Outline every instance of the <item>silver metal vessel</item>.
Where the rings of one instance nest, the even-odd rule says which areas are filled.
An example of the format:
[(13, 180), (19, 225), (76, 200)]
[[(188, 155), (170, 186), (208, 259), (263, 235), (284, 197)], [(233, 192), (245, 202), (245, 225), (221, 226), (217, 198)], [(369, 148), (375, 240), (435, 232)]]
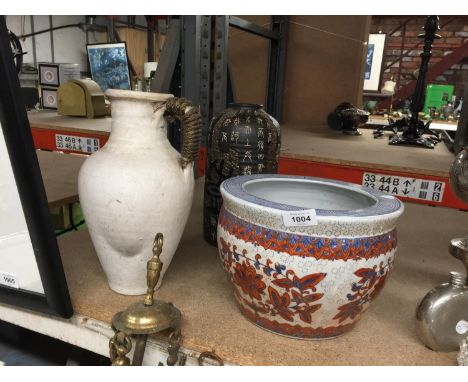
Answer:
[(455, 351), (459, 349), (460, 344), (464, 338), (468, 336), (468, 286), (466, 286), (466, 276), (460, 273), (450, 272), (449, 283), (444, 283), (431, 290), (422, 300), (418, 307), (416, 315), (416, 330), (419, 337), (426, 346), (435, 351)]

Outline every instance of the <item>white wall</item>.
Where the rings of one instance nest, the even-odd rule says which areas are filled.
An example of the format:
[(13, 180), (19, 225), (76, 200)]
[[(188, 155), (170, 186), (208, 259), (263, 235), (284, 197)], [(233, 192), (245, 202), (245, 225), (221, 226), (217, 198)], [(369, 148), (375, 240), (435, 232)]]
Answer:
[[(88, 67), (86, 49), (86, 33), (80, 29), (76, 27), (53, 31), (54, 53), (54, 62), (59, 63), (76, 63), (80, 64), (80, 71), (87, 71)], [(36, 63), (34, 62), (33, 53), (32, 37), (26, 38), (25, 41), (21, 41), (24, 51), (28, 52), (24, 57), (24, 63), (36, 64), (38, 62), (52, 62), (51, 41), (50, 32), (46, 32), (35, 36), (36, 56)], [(35, 16), (20, 16), (10, 15), (6, 17), (7, 27), (18, 36), (31, 33), (31, 18), (34, 22), (34, 30), (37, 31), (50, 28), (49, 15)], [(53, 27), (70, 24), (85, 22), (85, 16), (74, 15), (70, 16), (53, 15), (52, 22)], [(105, 42), (99, 40), (99, 33), (88, 32), (88, 39), (89, 43)], [(95, 23), (101, 25), (107, 25), (107, 20), (105, 16), (96, 16)], [(145, 17), (140, 15), (135, 18), (136, 23), (143, 26), (147, 26)], [(127, 21), (127, 16), (119, 16), (118, 20)]]
[[(55, 62), (79, 63), (81, 71), (87, 71), (86, 38), (86, 33), (81, 29), (74, 27), (53, 31), (54, 53)], [(18, 16), (10, 15), (6, 17), (7, 27), (14, 33), (19, 36), (23, 34), (31, 33), (31, 18), (34, 22), (34, 30), (37, 31), (50, 28), (49, 16)], [(36, 56), (36, 62), (52, 62), (52, 57), (50, 32), (46, 32), (35, 36)], [(69, 24), (84, 22), (85, 16), (57, 16), (52, 16), (52, 23), (53, 27)], [(24, 57), (24, 63), (29, 63), (34, 64), (32, 40), (33, 41), (31, 36), (22, 41), (23, 50), (28, 52)], [(89, 42), (92, 43), (96, 42), (93, 33), (89, 33)]]

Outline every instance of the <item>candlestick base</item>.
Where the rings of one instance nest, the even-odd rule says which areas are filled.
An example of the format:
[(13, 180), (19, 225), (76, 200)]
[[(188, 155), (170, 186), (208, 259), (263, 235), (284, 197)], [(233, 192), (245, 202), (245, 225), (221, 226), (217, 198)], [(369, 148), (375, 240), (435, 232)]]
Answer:
[(394, 135), (389, 138), (389, 144), (392, 145), (414, 145), (421, 146), (427, 148), (434, 149), (435, 145), (435, 143), (429, 138), (425, 138), (421, 137), (417, 138), (410, 138), (398, 135)]
[[(432, 121), (428, 121), (425, 125), (422, 120), (418, 119), (417, 122), (412, 122), (411, 119), (405, 117), (389, 125), (388, 129), (392, 130), (396, 133), (389, 138), (389, 145), (411, 145), (420, 146), (426, 148), (433, 149), (437, 143), (441, 141), (440, 136), (435, 132), (429, 129), (429, 127)], [(402, 134), (397, 134), (396, 131), (402, 131)], [(422, 137), (427, 133), (428, 137)]]

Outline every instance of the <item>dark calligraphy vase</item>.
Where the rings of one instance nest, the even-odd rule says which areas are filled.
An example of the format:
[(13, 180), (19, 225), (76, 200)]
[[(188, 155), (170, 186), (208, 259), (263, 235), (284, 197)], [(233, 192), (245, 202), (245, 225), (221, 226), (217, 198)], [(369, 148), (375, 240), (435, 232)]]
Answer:
[(220, 192), (220, 185), (224, 180), (234, 176), (264, 173), (277, 173), (281, 139), (279, 123), (262, 109), (261, 105), (240, 103), (231, 103), (225, 111), (212, 119), (208, 132), (206, 169), (204, 195), (204, 238), (208, 242), (216, 246), (217, 238), (217, 225), (218, 217), (222, 203), (222, 198)]

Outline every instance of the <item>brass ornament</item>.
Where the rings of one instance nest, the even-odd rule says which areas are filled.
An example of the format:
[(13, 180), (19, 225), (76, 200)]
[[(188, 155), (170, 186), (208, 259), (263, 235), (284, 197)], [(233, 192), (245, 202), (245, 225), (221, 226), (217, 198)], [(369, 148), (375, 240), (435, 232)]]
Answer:
[(179, 355), (172, 349), (177, 349), (177, 353), (180, 346), (179, 342), (181, 337), (180, 330), (181, 312), (170, 303), (158, 300), (154, 300), (154, 290), (158, 282), (163, 265), (159, 257), (162, 251), (163, 243), (163, 235), (159, 232), (155, 238), (153, 246), (153, 255), (147, 264), (147, 292), (144, 301), (133, 304), (124, 311), (116, 313), (112, 320), (112, 327), (116, 333), (109, 343), (111, 363), (116, 366), (130, 365), (129, 359), (125, 356), (131, 351), (132, 343), (130, 337), (133, 336), (136, 340), (134, 356), (132, 361), (132, 365), (141, 365), (143, 360), (146, 343), (148, 335), (158, 333), (170, 329), (172, 333), (176, 333), (172, 344), (170, 342), (169, 351), (168, 363), (175, 364), (174, 359)]
[[(143, 361), (148, 335), (170, 330), (168, 337), (168, 357), (165, 363), (169, 366), (184, 366), (186, 362), (186, 355), (180, 352), (181, 331), (180, 327), (181, 313), (172, 303), (158, 300), (154, 300), (154, 291), (159, 279), (163, 264), (160, 259), (163, 246), (163, 235), (159, 232), (155, 238), (153, 246), (153, 256), (147, 263), (147, 293), (143, 301), (131, 305), (124, 311), (116, 313), (112, 320), (112, 325), (115, 335), (109, 340), (109, 354), (113, 366), (141, 366)], [(224, 365), (223, 360), (213, 352), (202, 352), (198, 359), (198, 364), (203, 367), (205, 359), (210, 359), (217, 362), (220, 366)], [(135, 348), (132, 363), (127, 355), (132, 349), (132, 336), (135, 340)]]
[(186, 355), (184, 354), (179, 355), (180, 344), (181, 334), (180, 329), (176, 329), (176, 330), (172, 332), (169, 336), (169, 342), (168, 351), (169, 355), (166, 362), (168, 366), (173, 366), (177, 364), (181, 366), (185, 365), (186, 359)]
[(110, 357), (113, 365), (118, 366), (126, 366), (130, 365), (130, 359), (125, 355), (130, 352), (132, 347), (132, 343), (129, 337), (125, 333), (121, 332), (117, 332), (114, 337), (110, 339), (109, 345), (110, 353)]
[(216, 366), (224, 366), (224, 362), (221, 357), (220, 357), (213, 351), (210, 352), (208, 351), (201, 353), (198, 359), (198, 362), (199, 366), (203, 366), (205, 365), (204, 362), (205, 359), (210, 359), (215, 361), (219, 364)]

